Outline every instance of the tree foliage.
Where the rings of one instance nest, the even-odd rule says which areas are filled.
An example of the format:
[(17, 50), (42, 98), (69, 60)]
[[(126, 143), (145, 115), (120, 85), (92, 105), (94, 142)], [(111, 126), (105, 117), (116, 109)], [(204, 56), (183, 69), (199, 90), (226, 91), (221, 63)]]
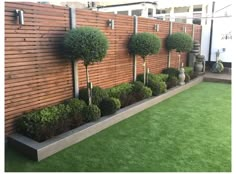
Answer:
[(160, 39), (155, 35), (150, 33), (144, 32), (145, 33), (140, 33), (133, 35), (130, 39), (130, 41), (128, 47), (130, 53), (135, 55), (139, 55), (143, 58), (144, 58), (149, 55), (155, 54), (159, 52), (161, 45)]
[(105, 56), (107, 52), (108, 46), (108, 42), (106, 37), (99, 29), (91, 27), (80, 27), (71, 30), (65, 35), (64, 42), (64, 47), (67, 57), (71, 58), (72, 59), (79, 59), (84, 61), (84, 65), (86, 66), (94, 62), (98, 62), (102, 60)]
[(188, 34), (181, 32), (176, 32), (178, 33), (171, 34), (167, 39), (166, 43), (166, 47), (169, 51), (173, 49), (176, 49), (177, 52), (188, 52), (192, 50), (193, 43), (192, 40), (191, 36), (188, 35)]

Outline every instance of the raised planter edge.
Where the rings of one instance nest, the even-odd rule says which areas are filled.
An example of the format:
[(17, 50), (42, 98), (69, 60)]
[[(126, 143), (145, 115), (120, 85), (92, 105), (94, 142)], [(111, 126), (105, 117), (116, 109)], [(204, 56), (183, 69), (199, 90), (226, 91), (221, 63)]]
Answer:
[(94, 122), (91, 122), (74, 129), (54, 137), (50, 139), (40, 143), (33, 140), (20, 134), (16, 133), (13, 134), (8, 137), (8, 144), (12, 147), (19, 151), (20, 151), (29, 157), (34, 160), (40, 161), (64, 149), (85, 139), (113, 125), (134, 115), (146, 109), (167, 99), (198, 84), (203, 81), (203, 76), (200, 76), (186, 84), (182, 86), (178, 86), (169, 90), (165, 93), (158, 96), (149, 98), (150, 99), (143, 100), (134, 104), (119, 110), (119, 111), (112, 115), (103, 117), (98, 120)]

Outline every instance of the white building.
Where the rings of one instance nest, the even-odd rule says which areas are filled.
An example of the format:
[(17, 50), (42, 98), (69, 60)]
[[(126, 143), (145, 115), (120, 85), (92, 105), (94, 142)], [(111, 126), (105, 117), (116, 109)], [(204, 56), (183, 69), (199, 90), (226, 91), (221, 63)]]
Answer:
[[(191, 24), (198, 24), (202, 25), (202, 33), (201, 54), (205, 56), (205, 60), (215, 61), (215, 54), (216, 50), (221, 49), (221, 58), (225, 62), (231, 62), (230, 56), (231, 52), (230, 43), (225, 44), (224, 40), (219, 38), (219, 36), (231, 33), (232, 37), (232, 25), (228, 25), (232, 22), (230, 9), (232, 4), (231, 0), (226, 0), (222, 1), (218, 0), (214, 3), (210, 0), (160, 0), (153, 2), (137, 2), (121, 4), (117, 4), (97, 7), (97, 11), (107, 12), (117, 14), (123, 14), (131, 16), (135, 15), (150, 18), (155, 18), (167, 21), (179, 22)], [(212, 38), (212, 43), (210, 43), (211, 33), (211, 26), (213, 27)], [(211, 13), (213, 9), (215, 13)], [(211, 21), (213, 18), (213, 26)], [(224, 26), (221, 26), (223, 22)], [(209, 51), (211, 46), (211, 51)], [(225, 50), (224, 53), (222, 50)]]

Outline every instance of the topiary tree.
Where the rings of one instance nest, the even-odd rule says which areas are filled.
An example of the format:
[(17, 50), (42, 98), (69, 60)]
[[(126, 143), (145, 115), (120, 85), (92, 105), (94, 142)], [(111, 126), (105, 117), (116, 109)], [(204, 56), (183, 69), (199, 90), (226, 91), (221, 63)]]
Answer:
[(128, 46), (129, 52), (132, 54), (141, 56), (143, 60), (144, 72), (144, 86), (146, 83), (146, 74), (147, 70), (146, 65), (146, 57), (149, 55), (155, 54), (159, 52), (161, 45), (160, 39), (155, 35), (154, 34), (143, 32), (145, 33), (140, 33), (133, 35), (130, 39)]
[(170, 51), (174, 49), (180, 54), (178, 54), (179, 60), (179, 69), (180, 67), (180, 62), (181, 52), (188, 52), (192, 50), (193, 42), (191, 36), (190, 36), (187, 34), (182, 32), (179, 32), (172, 34), (168, 36), (166, 43), (166, 47), (168, 51)]
[(79, 27), (81, 28), (76, 28), (71, 30), (65, 35), (64, 42), (64, 46), (67, 57), (73, 60), (75, 59), (82, 60), (83, 60), (86, 71), (86, 75), (87, 87), (88, 91), (89, 105), (92, 103), (91, 94), (91, 90), (89, 78), (88, 66), (94, 63), (95, 62), (100, 62), (105, 56), (107, 52), (108, 46), (108, 42), (106, 37), (99, 29), (90, 27)]

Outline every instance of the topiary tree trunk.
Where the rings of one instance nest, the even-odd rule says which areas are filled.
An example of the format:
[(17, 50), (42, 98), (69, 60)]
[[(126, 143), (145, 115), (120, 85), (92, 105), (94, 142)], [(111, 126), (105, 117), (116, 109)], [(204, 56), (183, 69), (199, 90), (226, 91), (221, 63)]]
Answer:
[(181, 66), (180, 68), (181, 56), (181, 52), (178, 52), (178, 70), (180, 70)]
[(144, 85), (146, 85), (146, 76), (147, 78), (146, 74), (147, 70), (146, 69), (146, 57), (142, 57), (143, 59), (143, 63), (144, 77), (144, 83), (143, 81)]
[(91, 105), (92, 103), (91, 89), (89, 84), (90, 80), (89, 82), (89, 76), (88, 65), (86, 64), (85, 63), (86, 75), (87, 88), (88, 92), (88, 104)]

